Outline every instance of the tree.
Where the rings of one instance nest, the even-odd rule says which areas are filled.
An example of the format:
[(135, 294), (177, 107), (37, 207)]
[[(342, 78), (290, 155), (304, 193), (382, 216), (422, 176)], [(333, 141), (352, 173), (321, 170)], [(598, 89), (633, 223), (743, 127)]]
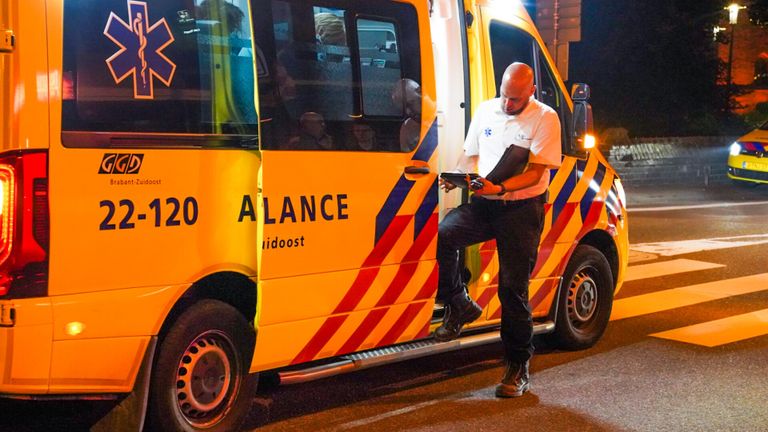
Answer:
[(764, 26), (768, 26), (768, 0), (752, 0), (744, 3), (747, 7), (748, 14), (750, 19), (756, 24)]
[(727, 99), (722, 88), (717, 83), (722, 67), (717, 55), (717, 46), (712, 40), (712, 29), (722, 16), (723, 0), (584, 0), (582, 4), (582, 42), (573, 45), (571, 57), (571, 81), (586, 82), (592, 86), (593, 103), (597, 127), (625, 127), (635, 136), (682, 135), (718, 133), (719, 123), (711, 120), (727, 113)]

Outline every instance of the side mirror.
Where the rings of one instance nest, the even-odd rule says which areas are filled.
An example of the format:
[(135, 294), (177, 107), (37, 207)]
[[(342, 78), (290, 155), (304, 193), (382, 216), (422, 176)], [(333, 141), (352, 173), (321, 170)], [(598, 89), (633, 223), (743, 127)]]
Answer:
[(571, 95), (572, 101), (582, 101), (586, 102), (590, 100), (591, 94), (591, 90), (588, 84), (582, 83), (577, 83), (572, 86)]
[(592, 108), (588, 101), (590, 97), (590, 89), (588, 84), (575, 84), (572, 88), (572, 98), (574, 102), (573, 123), (573, 127), (572, 136), (580, 143), (580, 147), (585, 150), (595, 147), (596, 143), (593, 133), (593, 117)]
[(574, 121), (573, 126), (574, 129), (573, 134), (574, 137), (581, 137), (587, 134), (591, 134), (593, 131), (593, 115), (591, 106), (588, 102), (582, 101), (574, 101), (574, 113), (573, 117)]

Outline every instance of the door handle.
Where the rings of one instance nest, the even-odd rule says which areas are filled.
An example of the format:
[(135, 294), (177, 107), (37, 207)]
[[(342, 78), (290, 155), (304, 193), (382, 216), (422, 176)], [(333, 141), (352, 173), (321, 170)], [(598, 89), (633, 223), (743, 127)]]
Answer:
[(429, 167), (425, 166), (406, 166), (404, 169), (404, 173), (409, 174), (428, 174), (431, 172), (430, 171)]

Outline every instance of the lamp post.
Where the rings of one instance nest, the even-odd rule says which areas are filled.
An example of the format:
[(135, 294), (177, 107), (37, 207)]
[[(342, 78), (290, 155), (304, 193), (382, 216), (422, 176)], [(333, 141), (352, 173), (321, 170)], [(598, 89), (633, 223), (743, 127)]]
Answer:
[(731, 26), (731, 33), (729, 42), (728, 65), (726, 81), (729, 97), (730, 97), (732, 82), (733, 49), (734, 45), (736, 24), (738, 23), (738, 14), (741, 9), (746, 9), (746, 6), (741, 6), (737, 3), (731, 3), (726, 9), (729, 13), (729, 22)]

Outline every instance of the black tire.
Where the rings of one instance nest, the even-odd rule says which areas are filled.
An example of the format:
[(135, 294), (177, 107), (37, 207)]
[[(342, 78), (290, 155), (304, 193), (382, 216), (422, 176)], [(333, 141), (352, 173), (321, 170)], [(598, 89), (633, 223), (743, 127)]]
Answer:
[(150, 430), (167, 432), (218, 431), (236, 431), (245, 419), (251, 407), (252, 396), (256, 390), (257, 376), (247, 374), (254, 349), (255, 333), (253, 328), (237, 310), (228, 304), (215, 300), (202, 300), (183, 312), (160, 341), (152, 373), (148, 411)]
[(588, 245), (579, 245), (575, 250), (565, 270), (559, 297), (555, 331), (550, 336), (550, 341), (560, 348), (574, 350), (589, 348), (595, 344), (603, 334), (607, 326), (612, 309), (614, 288), (613, 277), (609, 263), (603, 254), (597, 249)]

